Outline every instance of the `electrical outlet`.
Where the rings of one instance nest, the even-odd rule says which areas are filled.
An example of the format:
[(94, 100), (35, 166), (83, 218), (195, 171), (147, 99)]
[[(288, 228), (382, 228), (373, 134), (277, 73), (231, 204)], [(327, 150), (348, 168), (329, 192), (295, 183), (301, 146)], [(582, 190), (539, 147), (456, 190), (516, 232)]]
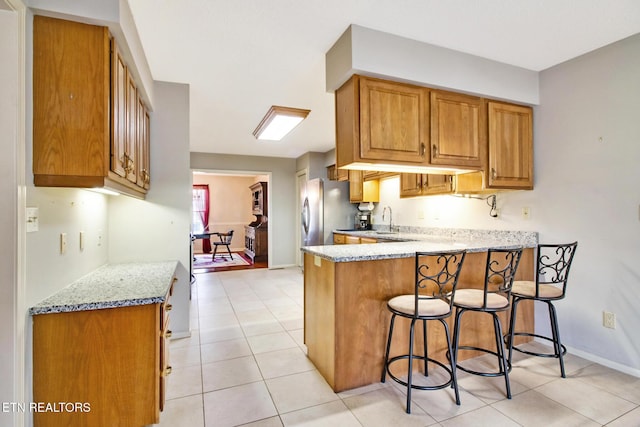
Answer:
[(79, 236), (79, 245), (80, 251), (83, 251), (84, 249), (84, 232), (82, 231), (80, 231)]
[(522, 210), (522, 217), (525, 221), (526, 220), (530, 219), (530, 208), (528, 207), (523, 207)]
[(65, 254), (66, 250), (67, 241), (67, 237), (66, 233), (60, 233), (60, 254)]
[(615, 314), (611, 312), (603, 311), (603, 326), (607, 328), (614, 329), (616, 328), (616, 321)]

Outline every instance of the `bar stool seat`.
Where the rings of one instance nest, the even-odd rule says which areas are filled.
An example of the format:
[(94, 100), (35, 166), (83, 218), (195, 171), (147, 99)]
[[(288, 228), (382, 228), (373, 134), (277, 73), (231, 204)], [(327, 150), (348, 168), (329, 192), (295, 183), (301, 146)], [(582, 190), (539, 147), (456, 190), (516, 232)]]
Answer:
[[(418, 308), (418, 316), (438, 316), (450, 314), (450, 307), (448, 303), (442, 300), (428, 300), (430, 301), (420, 300)], [(393, 298), (388, 301), (389, 308), (409, 316), (413, 316), (415, 313), (415, 295), (402, 295)]]
[[(411, 413), (411, 389), (430, 390), (442, 389), (450, 386), (454, 389), (456, 404), (460, 406), (460, 401), (454, 362), (448, 366), (441, 362), (429, 357), (427, 342), (427, 321), (436, 320), (442, 324), (445, 332), (448, 353), (452, 355), (452, 349), (449, 328), (445, 320), (452, 315), (452, 299), (455, 295), (459, 275), (466, 252), (462, 251), (454, 252), (416, 252), (415, 257), (415, 294), (397, 296), (390, 299), (387, 304), (391, 316), (381, 382), (385, 383), (387, 374), (396, 382), (407, 387), (407, 395), (406, 412)], [(389, 358), (396, 316), (400, 316), (411, 320), (408, 353)], [(424, 377), (429, 376), (428, 363), (430, 362), (442, 368), (447, 375), (447, 379), (437, 384), (418, 385), (413, 382), (413, 359), (424, 361)], [(423, 337), (423, 355), (414, 354), (414, 339), (415, 325), (417, 321), (422, 321)], [(408, 373), (406, 381), (395, 375), (390, 368), (393, 363), (407, 359), (408, 367)]]
[[(457, 307), (472, 309), (479, 309), (483, 308), (484, 302), (484, 291), (479, 289), (459, 289), (456, 294), (455, 303)], [(508, 308), (509, 304), (509, 300), (505, 296), (498, 294), (492, 293), (487, 295), (486, 309), (501, 309)]]

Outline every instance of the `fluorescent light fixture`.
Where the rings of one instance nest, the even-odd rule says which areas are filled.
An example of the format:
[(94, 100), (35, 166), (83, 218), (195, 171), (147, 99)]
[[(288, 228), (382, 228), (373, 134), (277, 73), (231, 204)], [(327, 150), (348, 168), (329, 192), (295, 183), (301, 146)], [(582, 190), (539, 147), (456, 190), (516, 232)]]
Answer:
[(341, 169), (371, 171), (388, 172), (428, 174), (437, 174), (456, 175), (477, 172), (473, 169), (465, 169), (448, 167), (428, 166), (416, 166), (380, 163), (354, 162), (352, 163), (340, 166)]
[(93, 188), (88, 188), (88, 190), (94, 192), (103, 194), (107, 195), (116, 196), (120, 195), (120, 193), (116, 191), (102, 187), (95, 187)]
[(252, 134), (258, 139), (263, 140), (274, 140), (279, 141), (285, 136), (307, 117), (309, 110), (277, 106), (272, 106)]

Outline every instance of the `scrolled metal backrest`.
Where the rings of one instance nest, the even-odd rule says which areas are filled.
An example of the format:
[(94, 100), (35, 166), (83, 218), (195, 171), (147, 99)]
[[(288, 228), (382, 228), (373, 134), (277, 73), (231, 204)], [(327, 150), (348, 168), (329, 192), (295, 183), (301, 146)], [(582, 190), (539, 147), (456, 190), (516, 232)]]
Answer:
[(568, 277), (573, 258), (577, 247), (577, 242), (566, 244), (542, 244), (538, 245), (538, 251), (536, 273), (536, 298), (539, 297), (539, 284), (550, 284), (558, 287), (562, 287), (562, 295), (564, 296)]
[(485, 273), (485, 279), (483, 304), (486, 309), (487, 303), (487, 295), (491, 293), (499, 293), (504, 294), (508, 299), (521, 257), (523, 248), (517, 248), (515, 249), (492, 249), (488, 250), (487, 261)]
[(460, 271), (467, 251), (462, 251), (440, 252), (416, 252), (415, 257), (415, 313), (418, 313), (418, 308), (419, 300), (436, 299), (440, 299), (445, 301), (451, 305), (458, 282)]

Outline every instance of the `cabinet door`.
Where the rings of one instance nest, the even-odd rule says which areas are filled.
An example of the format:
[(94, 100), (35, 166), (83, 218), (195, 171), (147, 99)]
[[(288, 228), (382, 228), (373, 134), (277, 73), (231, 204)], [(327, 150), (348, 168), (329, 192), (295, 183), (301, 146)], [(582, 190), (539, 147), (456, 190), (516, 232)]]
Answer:
[(431, 91), (431, 163), (435, 165), (443, 165), (456, 167), (479, 168), (483, 167), (483, 162), (486, 144), (485, 133), (486, 109), (481, 98), (441, 91)]
[(425, 195), (448, 194), (453, 193), (453, 177), (450, 175), (444, 175), (430, 174), (423, 176), (423, 187), (422, 191)]
[(150, 116), (148, 111), (145, 107), (144, 114), (144, 139), (143, 143), (144, 151), (142, 159), (143, 171), (142, 169), (143, 176), (144, 188), (149, 190), (150, 186), (150, 148)]
[(149, 115), (145, 105), (142, 99), (138, 96), (137, 127), (137, 159), (138, 163), (136, 176), (137, 176), (136, 182), (138, 186), (147, 189), (149, 188), (150, 178), (149, 170), (150, 162), (150, 155), (149, 151), (150, 147), (149, 132)]
[(112, 128), (111, 157), (110, 167), (113, 172), (122, 177), (126, 176), (125, 168), (127, 163), (126, 154), (127, 128), (127, 106), (126, 99), (128, 78), (127, 80), (127, 68), (116, 44), (112, 39), (112, 89), (111, 93), (112, 101), (112, 113), (111, 124)]
[(413, 197), (421, 195), (422, 191), (422, 176), (424, 176), (420, 174), (406, 173), (401, 173), (400, 176), (400, 197)]
[(138, 102), (136, 85), (131, 74), (127, 73), (127, 105), (126, 109), (127, 121), (127, 128), (126, 149), (125, 153), (127, 162), (125, 167), (126, 173), (126, 178), (133, 183), (137, 183), (137, 168), (138, 132)]
[(428, 91), (424, 88), (396, 83), (386, 82), (374, 79), (360, 78), (360, 156), (364, 159), (391, 162), (395, 161), (408, 162), (418, 165), (426, 165), (429, 161), (426, 151), (428, 132), (428, 100)]
[(489, 146), (489, 161), (487, 173), (488, 186), (492, 188), (502, 188), (533, 189), (533, 159), (532, 108), (496, 102), (488, 102), (488, 110), (489, 136), (488, 140)]
[(363, 188), (363, 172), (355, 170), (349, 170), (349, 194), (350, 202), (362, 202), (364, 197)]
[[(107, 150), (109, 137), (109, 41), (108, 32), (105, 28), (35, 15), (33, 33), (33, 173), (37, 186), (40, 177), (48, 178), (71, 177), (77, 182), (76, 178), (101, 177), (106, 173), (108, 166)], [(65, 184), (72, 183), (68, 179)]]
[(360, 244), (360, 237), (348, 235), (346, 235), (345, 238), (345, 244)]
[(333, 236), (333, 240), (334, 244), (345, 244), (346, 242), (346, 235), (337, 233), (334, 233)]

